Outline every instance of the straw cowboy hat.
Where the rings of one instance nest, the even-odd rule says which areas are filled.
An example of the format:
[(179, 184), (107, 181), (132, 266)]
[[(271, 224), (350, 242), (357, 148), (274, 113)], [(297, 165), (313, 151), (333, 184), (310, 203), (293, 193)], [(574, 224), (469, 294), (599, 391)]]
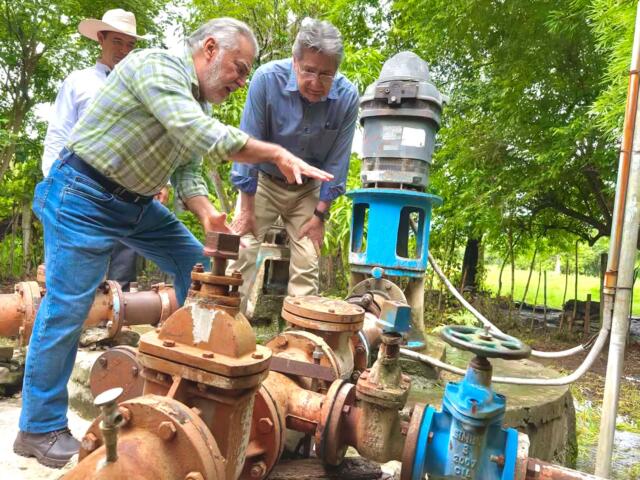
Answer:
[(94, 41), (98, 41), (97, 33), (103, 31), (116, 32), (131, 36), (141, 40), (147, 37), (138, 35), (136, 29), (136, 20), (133, 13), (120, 9), (113, 9), (105, 12), (101, 20), (93, 19), (86, 19), (81, 21), (78, 27), (79, 32), (84, 36)]

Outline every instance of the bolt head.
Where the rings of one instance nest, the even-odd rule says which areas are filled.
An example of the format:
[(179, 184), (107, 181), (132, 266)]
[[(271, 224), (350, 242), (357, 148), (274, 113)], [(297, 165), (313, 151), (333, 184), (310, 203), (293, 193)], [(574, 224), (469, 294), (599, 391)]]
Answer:
[(177, 431), (177, 430), (173, 422), (168, 421), (164, 421), (159, 424), (158, 429), (158, 436), (165, 441), (169, 441), (169, 440), (173, 439)]
[(98, 446), (98, 442), (97, 438), (93, 433), (89, 432), (82, 438), (81, 442), (81, 446), (85, 451), (90, 452), (94, 451)]
[(204, 480), (204, 479), (203, 475), (199, 472), (191, 472), (186, 475), (184, 480)]
[(260, 461), (253, 464), (250, 470), (250, 474), (251, 478), (261, 478), (267, 473), (266, 470), (267, 470), (266, 465), (263, 461)]
[(98, 358), (98, 361), (100, 365), (102, 368), (106, 368), (108, 364), (108, 360), (106, 357), (102, 356)]
[(119, 411), (122, 417), (122, 422), (121, 426), (124, 426), (130, 422), (132, 417), (132, 414), (129, 408), (120, 406)]
[(202, 357), (207, 359), (211, 359), (214, 358), (214, 353), (210, 352), (204, 352), (203, 354), (202, 352)]
[(139, 368), (137, 366), (133, 366), (131, 370), (131, 373), (133, 377), (137, 377), (139, 373)]
[(264, 417), (259, 419), (257, 427), (258, 431), (263, 434), (267, 434), (273, 430), (274, 425), (271, 419), (267, 417)]
[(264, 355), (263, 354), (258, 352), (255, 352), (250, 356), (254, 359), (258, 359), (256, 360), (263, 359)]
[(166, 347), (170, 348), (175, 346), (175, 341), (171, 340), (167, 340), (163, 341), (163, 346)]

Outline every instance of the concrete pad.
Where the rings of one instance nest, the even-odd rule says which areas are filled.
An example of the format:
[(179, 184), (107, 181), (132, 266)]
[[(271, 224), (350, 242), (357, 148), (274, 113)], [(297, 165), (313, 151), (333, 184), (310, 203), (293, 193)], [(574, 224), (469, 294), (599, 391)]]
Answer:
[[(21, 398), (14, 397), (3, 399), (0, 404), (0, 440), (0, 477), (4, 479), (21, 480), (40, 480), (47, 479), (51, 480), (60, 478), (65, 470), (51, 469), (40, 464), (33, 458), (27, 458), (19, 456), (13, 453), (13, 443), (18, 432), (18, 423), (21, 406)], [(91, 422), (82, 418), (71, 409), (68, 414), (69, 426), (74, 436), (79, 439), (83, 436)]]

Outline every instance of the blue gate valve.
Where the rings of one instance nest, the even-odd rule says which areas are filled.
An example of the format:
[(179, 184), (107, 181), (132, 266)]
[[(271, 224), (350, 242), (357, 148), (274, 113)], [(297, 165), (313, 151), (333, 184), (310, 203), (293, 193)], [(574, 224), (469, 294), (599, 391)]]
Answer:
[(465, 377), (461, 382), (449, 382), (446, 386), (440, 413), (432, 407), (418, 410), (421, 418), (417, 432), (415, 452), (412, 464), (402, 467), (411, 471), (409, 475), (402, 475), (402, 479), (423, 480), (426, 474), (432, 479), (513, 480), (515, 473), (518, 445), (518, 433), (516, 429), (502, 427), (506, 405), (506, 398), (491, 389), (492, 367), (487, 358), (519, 359), (528, 357), (531, 351), (529, 347), (514, 337), (480, 328), (461, 326), (446, 326), (441, 333), (442, 338), (454, 347), (470, 351), (476, 354), (469, 364)]

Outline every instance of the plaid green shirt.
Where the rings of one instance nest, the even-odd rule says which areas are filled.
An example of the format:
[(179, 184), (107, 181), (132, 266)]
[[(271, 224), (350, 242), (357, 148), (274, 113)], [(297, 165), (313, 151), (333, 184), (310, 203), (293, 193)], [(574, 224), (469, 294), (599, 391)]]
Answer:
[(211, 107), (207, 102), (199, 100), (199, 86), (191, 54), (185, 49), (178, 52), (155, 49), (135, 50), (118, 64), (109, 76), (105, 85), (72, 131), (68, 147), (98, 171), (127, 189), (142, 195), (152, 195), (160, 191), (169, 179), (182, 199), (209, 194), (202, 176), (202, 157), (206, 154), (215, 161), (225, 160), (244, 146), (249, 137), (238, 129), (227, 126), (211, 117)]

